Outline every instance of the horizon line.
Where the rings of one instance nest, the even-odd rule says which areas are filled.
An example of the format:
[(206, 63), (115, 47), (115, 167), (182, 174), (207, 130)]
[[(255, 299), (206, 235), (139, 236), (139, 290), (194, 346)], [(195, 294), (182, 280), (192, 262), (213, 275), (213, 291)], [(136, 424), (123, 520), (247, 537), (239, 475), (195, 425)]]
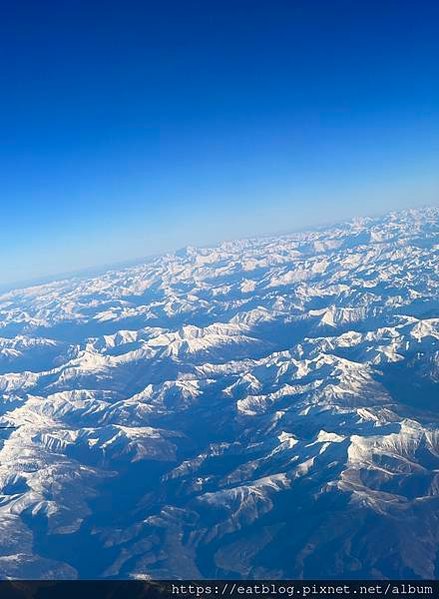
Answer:
[(161, 256), (173, 255), (189, 248), (200, 249), (209, 249), (225, 243), (257, 239), (264, 239), (274, 237), (282, 237), (302, 233), (312, 232), (349, 224), (359, 219), (377, 219), (394, 214), (401, 214), (431, 209), (439, 210), (439, 200), (433, 204), (426, 204), (396, 209), (356, 216), (343, 220), (336, 219), (312, 225), (304, 225), (291, 229), (282, 229), (264, 233), (227, 238), (208, 244), (186, 244), (177, 248), (130, 258), (72, 269), (29, 279), (14, 281), (10, 283), (0, 284), (0, 296), (8, 293), (37, 287), (76, 278), (80, 279), (99, 275), (117, 268), (126, 269), (152, 260)]

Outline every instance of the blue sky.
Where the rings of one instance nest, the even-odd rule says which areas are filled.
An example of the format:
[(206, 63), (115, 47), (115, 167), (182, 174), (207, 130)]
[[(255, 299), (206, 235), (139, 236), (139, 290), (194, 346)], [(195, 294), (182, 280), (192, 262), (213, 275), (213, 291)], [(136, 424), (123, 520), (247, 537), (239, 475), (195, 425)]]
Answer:
[(382, 211), (438, 202), (439, 180), (439, 3), (435, 1), (383, 0), (213, 0), (100, 2), (75, 0), (31, 1), (3, 3), (0, 21), (0, 70), (1, 84), (0, 143), (1, 237), (0, 285), (175, 249), (186, 244), (205, 244), (222, 239), (297, 228)]

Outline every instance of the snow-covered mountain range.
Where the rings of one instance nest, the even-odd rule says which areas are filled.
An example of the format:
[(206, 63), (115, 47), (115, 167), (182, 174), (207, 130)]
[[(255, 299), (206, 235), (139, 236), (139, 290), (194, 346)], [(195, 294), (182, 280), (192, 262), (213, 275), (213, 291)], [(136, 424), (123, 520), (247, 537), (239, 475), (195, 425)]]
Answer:
[(439, 573), (439, 209), (428, 208), (363, 219), (311, 232), (222, 243), (216, 247), (187, 249), (93, 277), (75, 277), (0, 295), (0, 441), (0, 578), (437, 578)]

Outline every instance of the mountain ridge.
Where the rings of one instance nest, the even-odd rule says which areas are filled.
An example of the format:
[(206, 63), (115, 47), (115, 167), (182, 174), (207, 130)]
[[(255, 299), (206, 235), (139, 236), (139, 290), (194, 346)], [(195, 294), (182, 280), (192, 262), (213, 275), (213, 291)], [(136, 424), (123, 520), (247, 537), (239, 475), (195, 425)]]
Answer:
[(0, 431), (0, 510), (1, 514), (0, 577), (22, 578), (436, 578), (438, 574), (439, 441), (437, 404), (439, 377), (439, 209), (426, 208), (353, 221), (313, 231), (233, 241), (166, 254), (137, 265), (80, 279), (66, 279), (0, 294), (0, 425), (17, 427)]

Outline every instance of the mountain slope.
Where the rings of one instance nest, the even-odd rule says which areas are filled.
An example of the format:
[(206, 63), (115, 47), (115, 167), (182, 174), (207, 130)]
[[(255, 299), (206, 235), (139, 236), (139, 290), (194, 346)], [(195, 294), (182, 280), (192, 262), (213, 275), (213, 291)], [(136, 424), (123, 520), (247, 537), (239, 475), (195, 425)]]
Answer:
[(439, 514), (439, 441), (437, 408), (439, 379), (439, 210), (432, 208), (363, 219), (307, 233), (228, 242), (212, 248), (189, 248), (138, 265), (88, 278), (73, 278), (0, 295), (0, 426), (0, 478), (0, 576), (18, 578), (126, 578), (150, 576), (157, 578), (434, 578), (438, 576)]

